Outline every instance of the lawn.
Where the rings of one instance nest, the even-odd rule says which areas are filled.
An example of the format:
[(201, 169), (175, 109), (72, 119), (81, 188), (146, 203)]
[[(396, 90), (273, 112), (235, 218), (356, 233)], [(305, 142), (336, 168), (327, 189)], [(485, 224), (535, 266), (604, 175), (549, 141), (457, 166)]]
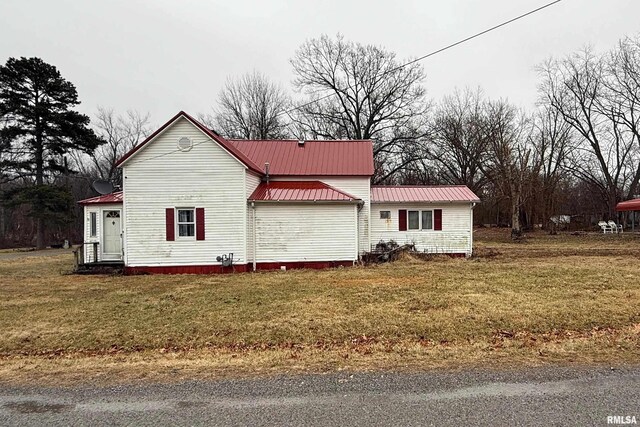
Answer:
[(535, 365), (551, 363), (637, 363), (640, 350), (640, 236), (532, 234), (524, 243), (511, 243), (505, 230), (480, 230), (475, 234), (477, 257), (467, 259), (436, 258), (428, 261), (406, 258), (393, 264), (319, 271), (297, 271), (198, 276), (78, 276), (69, 274), (72, 262), (71, 255), (0, 260), (0, 381), (90, 381), (119, 382), (140, 379), (200, 378), (307, 371), (390, 369), (417, 369)]

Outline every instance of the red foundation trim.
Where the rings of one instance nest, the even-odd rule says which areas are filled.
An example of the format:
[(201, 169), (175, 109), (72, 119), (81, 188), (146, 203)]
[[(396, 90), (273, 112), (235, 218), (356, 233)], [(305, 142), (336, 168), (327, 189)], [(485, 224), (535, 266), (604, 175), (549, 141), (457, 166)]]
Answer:
[(185, 266), (149, 266), (125, 267), (124, 272), (127, 275), (154, 274), (214, 274), (246, 272), (250, 270), (246, 264), (241, 264), (231, 267), (223, 267), (220, 265), (207, 265)]
[[(323, 269), (339, 267), (349, 267), (354, 265), (354, 261), (309, 261), (307, 262), (304, 261), (300, 262), (281, 262), (259, 263), (256, 264), (256, 270), (269, 270), (280, 269), (283, 265), (287, 270), (292, 269), (301, 269), (305, 268), (312, 269)], [(251, 263), (249, 268), (252, 268)]]
[(453, 258), (465, 258), (467, 256), (466, 253), (449, 253), (451, 254), (446, 254)]
[[(219, 265), (178, 266), (147, 266), (125, 267), (124, 272), (127, 275), (156, 274), (215, 274), (238, 273), (249, 272), (253, 268), (252, 264), (238, 264), (231, 267), (223, 267)], [(354, 261), (311, 261), (307, 262), (286, 262), (256, 263), (256, 270), (279, 270), (283, 265), (287, 269), (301, 269), (305, 268), (312, 269), (322, 269), (333, 268), (342, 266), (347, 267), (353, 266)]]

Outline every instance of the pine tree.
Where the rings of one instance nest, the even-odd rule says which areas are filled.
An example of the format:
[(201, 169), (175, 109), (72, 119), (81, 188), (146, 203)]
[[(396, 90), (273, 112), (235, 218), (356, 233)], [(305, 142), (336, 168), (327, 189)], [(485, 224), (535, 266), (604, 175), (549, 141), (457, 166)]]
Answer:
[(39, 58), (9, 58), (4, 66), (0, 66), (0, 114), (5, 124), (0, 130), (0, 140), (7, 144), (14, 153), (19, 153), (18, 159), (3, 164), (3, 168), (18, 176), (29, 178), (36, 188), (25, 189), (25, 193), (17, 198), (24, 199), (24, 195), (30, 195), (31, 210), (37, 228), (36, 245), (39, 250), (45, 247), (45, 220), (54, 212), (47, 212), (52, 205), (50, 198), (56, 194), (48, 184), (51, 177), (57, 172), (66, 172), (65, 154), (72, 150), (78, 150), (90, 153), (102, 142), (89, 127), (89, 117), (72, 109), (79, 104), (77, 91), (72, 83), (64, 79), (56, 67), (45, 62)]

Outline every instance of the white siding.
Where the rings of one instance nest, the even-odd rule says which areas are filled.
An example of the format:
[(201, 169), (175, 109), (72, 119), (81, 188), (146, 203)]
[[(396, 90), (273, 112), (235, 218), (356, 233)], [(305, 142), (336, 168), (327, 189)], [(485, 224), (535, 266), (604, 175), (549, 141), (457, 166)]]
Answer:
[[(385, 241), (394, 240), (399, 244), (414, 243), (418, 251), (424, 251), (432, 253), (464, 253), (471, 256), (472, 250), (472, 212), (471, 205), (467, 203), (461, 204), (447, 204), (443, 205), (431, 204), (383, 204), (373, 203), (371, 213), (371, 242), (373, 246), (381, 240)], [(399, 225), (398, 221), (400, 209), (413, 210), (423, 210), (442, 209), (442, 231), (427, 230), (423, 231), (412, 230), (398, 231)], [(380, 219), (380, 211), (390, 211), (391, 220)]]
[[(125, 261), (128, 266), (216, 265), (215, 256), (232, 252), (237, 263), (246, 263), (247, 204), (246, 200), (245, 167), (216, 143), (185, 119), (181, 117), (126, 163), (123, 169), (125, 222)], [(166, 241), (165, 209), (175, 207), (205, 208), (205, 241), (197, 241), (193, 238), (181, 238), (176, 235), (176, 241)], [(176, 151), (178, 138), (187, 136), (195, 143), (189, 152)]]
[(358, 215), (358, 229), (359, 253), (370, 251), (370, 243), (371, 239), (369, 223), (370, 213), (370, 177), (353, 177), (331, 176), (290, 176), (288, 177), (277, 177), (273, 180), (298, 180), (302, 181), (313, 180), (320, 181), (352, 195), (357, 198), (363, 200), (364, 204)]
[[(112, 204), (102, 204), (84, 205), (84, 258), (85, 262), (94, 262), (93, 245), (91, 244), (95, 242), (99, 243), (98, 248), (98, 260), (102, 260), (102, 233), (103, 211), (108, 210), (121, 210), (121, 220), (124, 228), (125, 218), (124, 219), (123, 205), (120, 203), (114, 203)], [(91, 212), (96, 213), (96, 236), (92, 237), (91, 234)]]
[(256, 203), (256, 259), (257, 263), (266, 262), (340, 261), (357, 260), (356, 237), (356, 204), (305, 204), (301, 203), (295, 204)]
[[(254, 247), (253, 218), (253, 208), (249, 205), (247, 209), (247, 262), (253, 262), (254, 260), (253, 251)], [(247, 170), (245, 179), (246, 195), (247, 199), (249, 197), (261, 182), (261, 178), (257, 176), (253, 173)]]

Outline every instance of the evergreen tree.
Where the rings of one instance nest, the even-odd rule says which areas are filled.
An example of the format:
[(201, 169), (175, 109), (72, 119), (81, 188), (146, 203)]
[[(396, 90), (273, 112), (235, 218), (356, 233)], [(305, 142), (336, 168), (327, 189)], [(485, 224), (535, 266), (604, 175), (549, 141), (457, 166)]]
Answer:
[(72, 109), (79, 104), (76, 88), (72, 83), (64, 79), (56, 67), (45, 62), (38, 58), (9, 58), (4, 66), (0, 66), (0, 114), (5, 124), (0, 130), (0, 140), (9, 145), (11, 151), (18, 154), (14, 160), (3, 162), (3, 168), (13, 174), (29, 179), (36, 188), (26, 188), (23, 194), (13, 194), (19, 200), (29, 202), (37, 231), (36, 243), (38, 250), (45, 247), (45, 220), (58, 213), (50, 211), (55, 204), (50, 200), (61, 194), (48, 185), (48, 180), (57, 172), (69, 172), (66, 167), (65, 154), (72, 150), (77, 150), (90, 153), (102, 142), (89, 127), (89, 117)]

